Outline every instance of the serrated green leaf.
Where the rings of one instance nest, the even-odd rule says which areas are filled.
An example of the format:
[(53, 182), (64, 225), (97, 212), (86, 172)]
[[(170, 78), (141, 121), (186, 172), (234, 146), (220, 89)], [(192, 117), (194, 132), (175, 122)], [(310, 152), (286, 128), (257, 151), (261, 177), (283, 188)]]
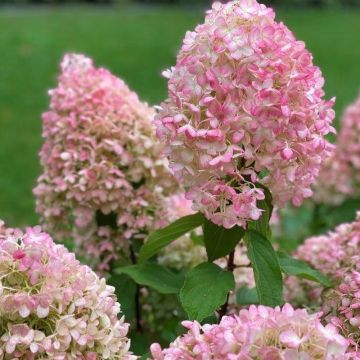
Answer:
[(154, 289), (163, 294), (175, 294), (179, 292), (183, 283), (183, 277), (158, 264), (154, 263), (146, 263), (140, 264), (127, 266), (119, 268), (114, 271), (117, 273), (121, 273), (126, 274), (132, 278), (136, 283), (141, 285), (148, 286)]
[(246, 232), (245, 241), (247, 248), (247, 253), (253, 268), (259, 302), (261, 304), (271, 306), (281, 305), (283, 302), (283, 283), (281, 271), (278, 259), (270, 241), (268, 240), (261, 234), (254, 230), (250, 229)]
[(207, 262), (199, 265), (187, 273), (184, 284), (180, 292), (180, 300), (183, 307), (190, 319), (200, 321), (207, 317), (211, 316), (226, 300), (228, 292), (234, 288), (235, 284), (233, 274), (220, 268), (220, 267), (212, 263)]
[(257, 292), (255, 286), (254, 288), (242, 287), (237, 292), (236, 296), (236, 300), (237, 304), (244, 305), (258, 304), (259, 302)]
[(204, 241), (209, 261), (213, 261), (217, 259), (221, 258), (229, 254), (236, 246), (241, 240), (245, 234), (245, 230), (242, 228), (237, 226), (230, 229), (227, 229), (221, 226), (217, 225), (205, 218), (203, 227), (204, 237)]
[(305, 262), (301, 260), (295, 259), (283, 252), (278, 252), (279, 263), (282, 271), (286, 274), (292, 275), (310, 280), (321, 284), (327, 287), (331, 286), (331, 282), (325, 275), (318, 271), (312, 268)]
[(181, 236), (202, 225), (204, 221), (204, 216), (200, 213), (190, 215), (186, 216), (179, 219), (164, 228), (157, 230), (150, 234), (149, 238), (147, 240), (140, 250), (139, 257), (139, 262), (142, 263), (154, 255), (158, 252), (164, 247)]

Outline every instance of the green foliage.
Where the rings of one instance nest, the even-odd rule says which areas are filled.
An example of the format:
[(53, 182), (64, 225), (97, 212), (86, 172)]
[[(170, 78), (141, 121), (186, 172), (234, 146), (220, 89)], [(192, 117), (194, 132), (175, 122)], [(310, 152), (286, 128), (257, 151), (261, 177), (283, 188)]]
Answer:
[(151, 287), (152, 288), (163, 294), (175, 294), (179, 292), (181, 287), (183, 283), (183, 277), (158, 264), (154, 263), (143, 263), (145, 264), (131, 265), (122, 267), (115, 270), (115, 273), (119, 274), (120, 273), (125, 274), (132, 278), (137, 284)]
[(115, 292), (118, 300), (121, 304), (121, 311), (125, 314), (126, 318), (129, 321), (135, 317), (135, 303), (134, 301), (137, 288), (135, 283), (133, 279), (125, 274), (119, 274), (113, 273), (109, 279), (108, 279), (107, 283), (115, 287)]
[(192, 242), (196, 245), (201, 246), (205, 246), (204, 242), (204, 238), (203, 234), (197, 234), (196, 231), (192, 231), (190, 235)]
[(246, 232), (245, 241), (248, 251), (247, 253), (250, 261), (253, 268), (259, 302), (261, 304), (272, 306), (281, 305), (283, 302), (283, 284), (281, 271), (278, 259), (270, 241), (257, 231), (253, 230), (249, 230)]
[(303, 240), (312, 235), (311, 231), (312, 213), (312, 208), (309, 204), (305, 204), (299, 208), (288, 207), (280, 211), (281, 220), (280, 229), (280, 236), (274, 236), (273, 239), (279, 246), (280, 249), (285, 251), (289, 253), (293, 252), (303, 241)]
[(338, 225), (347, 222), (351, 222), (355, 220), (356, 213), (360, 208), (360, 201), (359, 197), (354, 199), (346, 199), (344, 202), (337, 206), (323, 205), (318, 205), (317, 209), (314, 211), (313, 220), (317, 215), (317, 223), (321, 223), (318, 228), (313, 227), (313, 233), (322, 233), (328, 229), (332, 229)]
[(185, 216), (177, 220), (164, 228), (155, 231), (149, 236), (147, 240), (143, 246), (140, 250), (139, 257), (139, 262), (143, 262), (150, 258), (158, 252), (164, 247), (183, 235), (202, 225), (204, 221), (204, 217), (201, 213), (197, 213), (191, 215)]
[(258, 304), (260, 302), (259, 301), (256, 288), (241, 287), (237, 292), (236, 295), (236, 300), (237, 304), (244, 305)]
[(140, 359), (149, 359), (149, 357), (145, 357), (148, 355), (149, 348), (151, 344), (146, 333), (138, 333), (134, 331), (130, 331), (129, 336), (131, 340), (131, 352), (132, 350), (134, 354), (143, 354)]
[(237, 226), (230, 229), (226, 229), (223, 227), (217, 225), (206, 219), (205, 219), (203, 227), (204, 237), (204, 241), (209, 261), (213, 261), (229, 254), (233, 250), (243, 237), (246, 231), (242, 228)]
[(199, 265), (187, 273), (186, 275), (184, 284), (180, 292), (180, 300), (183, 307), (191, 320), (196, 320), (200, 321), (207, 317), (211, 316), (226, 300), (228, 292), (234, 288), (235, 283), (233, 274), (220, 268), (220, 267), (212, 263), (207, 262)]
[(288, 275), (292, 275), (313, 281), (321, 284), (328, 287), (331, 286), (331, 282), (329, 280), (325, 275), (318, 271), (312, 268), (305, 262), (291, 257), (283, 252), (277, 252), (278, 256), (280, 267), (283, 272)]

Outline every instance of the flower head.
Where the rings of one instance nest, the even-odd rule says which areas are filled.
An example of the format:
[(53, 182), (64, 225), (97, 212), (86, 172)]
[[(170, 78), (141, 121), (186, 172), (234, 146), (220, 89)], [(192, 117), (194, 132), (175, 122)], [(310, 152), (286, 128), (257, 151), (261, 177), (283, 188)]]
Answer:
[(73, 237), (78, 245), (97, 262), (99, 270), (108, 270), (109, 264), (127, 244), (129, 238), (142, 238), (152, 229), (163, 224), (161, 217), (154, 216), (162, 211), (163, 198), (176, 186), (176, 182), (168, 170), (166, 160), (162, 156), (162, 146), (156, 139), (152, 120), (155, 110), (139, 100), (137, 95), (129, 89), (125, 83), (105, 69), (94, 67), (92, 60), (81, 55), (67, 54), (61, 64), (61, 73), (57, 87), (49, 92), (51, 99), (50, 110), (43, 114), (43, 132), (44, 142), (40, 155), (43, 172), (34, 191), (37, 201), (37, 209), (46, 227), (58, 238)]
[(105, 279), (101, 279), (88, 267), (80, 264), (70, 252), (63, 245), (56, 245), (48, 234), (41, 231), (40, 227), (28, 228), (24, 233), (17, 229), (10, 229), (0, 226), (0, 359), (39, 359), (88, 360), (117, 359), (129, 360), (136, 359), (129, 351), (130, 344), (127, 337), (128, 325), (120, 315), (120, 306), (114, 294), (114, 288), (106, 285)]
[(314, 198), (316, 202), (320, 203), (339, 204), (347, 197), (353, 197), (359, 194), (358, 189), (360, 181), (360, 95), (357, 100), (346, 108), (340, 124), (341, 126), (336, 145), (336, 149), (332, 156), (324, 162), (315, 185)]
[[(298, 248), (294, 254), (295, 257), (307, 262), (314, 268), (322, 272), (335, 282), (342, 278), (349, 268), (351, 268), (353, 263), (353, 257), (360, 253), (360, 211), (356, 219), (353, 223), (339, 225), (335, 230), (326, 234), (309, 238)], [(308, 302), (318, 302), (321, 297), (323, 287), (315, 283), (304, 280), (300, 280), (290, 276), (286, 281), (286, 297), (288, 301), (293, 301), (301, 296), (302, 298), (298, 299), (301, 303)]]
[(219, 360), (248, 359), (283, 359), (287, 360), (302, 359), (322, 359), (326, 360), (335, 359), (340, 360), (349, 358), (346, 353), (348, 346), (348, 341), (338, 333), (336, 328), (332, 325), (323, 326), (319, 318), (320, 314), (309, 315), (306, 310), (295, 310), (287, 303), (281, 308), (271, 308), (263, 306), (250, 306), (249, 310), (242, 309), (237, 315), (223, 317), (219, 325), (201, 325), (197, 322), (184, 321), (183, 325), (189, 331), (174, 341), (168, 349), (162, 349), (157, 343), (151, 346), (152, 355), (155, 360), (176, 360), (191, 359), (202, 360), (215, 359)]
[(166, 144), (166, 153), (170, 160), (170, 166), (175, 175), (186, 186), (188, 199), (193, 201), (195, 210), (201, 210), (213, 222), (228, 228), (235, 225), (246, 226), (247, 220), (257, 220), (262, 215), (256, 201), (264, 199), (263, 184), (271, 190), (276, 205), (281, 206), (291, 200), (293, 204), (300, 205), (304, 199), (312, 195), (310, 188), (316, 177), (323, 160), (329, 156), (332, 146), (323, 137), (333, 129), (331, 125), (334, 116), (333, 101), (325, 101), (323, 88), (324, 80), (319, 69), (312, 62), (312, 55), (307, 51), (303, 42), (297, 40), (284, 24), (276, 22), (274, 11), (252, 0), (236, 0), (225, 4), (215, 3), (207, 15), (204, 24), (198, 25), (194, 31), (187, 33), (175, 65), (166, 75), (169, 79), (168, 86), (169, 97), (162, 105), (162, 109), (155, 120), (158, 135)]
[(326, 319), (335, 325), (343, 335), (351, 341), (351, 344), (355, 349), (359, 349), (360, 345), (360, 257), (357, 255), (352, 257), (353, 265), (343, 269), (344, 271), (341, 279), (335, 289), (328, 291), (322, 306), (323, 311), (326, 315)]

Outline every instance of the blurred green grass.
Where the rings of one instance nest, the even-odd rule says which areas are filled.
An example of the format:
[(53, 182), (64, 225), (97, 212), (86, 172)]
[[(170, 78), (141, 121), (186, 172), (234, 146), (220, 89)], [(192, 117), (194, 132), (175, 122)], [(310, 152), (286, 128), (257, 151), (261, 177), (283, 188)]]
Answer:
[[(166, 95), (166, 81), (159, 76), (162, 70), (174, 64), (175, 55), (185, 31), (194, 27), (203, 17), (202, 11), (165, 8), (66, 8), (37, 8), (26, 10), (0, 10), (0, 217), (12, 226), (37, 223), (37, 217), (34, 211), (34, 200), (31, 192), (40, 171), (37, 154), (41, 145), (41, 112), (47, 109), (47, 89), (55, 86), (59, 62), (66, 51), (82, 52), (94, 58), (97, 65), (105, 66), (126, 80), (132, 89), (138, 92), (141, 98), (153, 104), (160, 102)], [(360, 87), (360, 45), (358, 37), (360, 30), (360, 11), (325, 12), (304, 10), (279, 10), (278, 18), (284, 20), (300, 39), (304, 40), (313, 53), (316, 62), (322, 69), (326, 79), (327, 97), (337, 95), (336, 109), (339, 116), (344, 106), (355, 98)]]

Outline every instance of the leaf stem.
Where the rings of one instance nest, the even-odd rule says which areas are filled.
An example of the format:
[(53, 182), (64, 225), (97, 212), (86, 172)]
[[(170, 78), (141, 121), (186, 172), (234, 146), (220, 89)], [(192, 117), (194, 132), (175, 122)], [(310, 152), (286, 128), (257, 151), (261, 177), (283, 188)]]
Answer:
[[(234, 260), (235, 254), (235, 249), (230, 252), (227, 263), (227, 269), (229, 272), (233, 272), (236, 267)], [(227, 295), (226, 301), (221, 307), (218, 312), (219, 318), (219, 322), (220, 322), (223, 316), (226, 315), (228, 309), (230, 292)]]
[[(143, 330), (141, 318), (141, 313), (140, 294), (140, 287), (137, 283), (136, 285), (135, 302), (136, 322), (136, 329), (138, 333), (143, 333)], [(131, 260), (134, 265), (137, 263), (137, 260), (135, 252), (132, 244), (130, 244), (130, 254)]]

